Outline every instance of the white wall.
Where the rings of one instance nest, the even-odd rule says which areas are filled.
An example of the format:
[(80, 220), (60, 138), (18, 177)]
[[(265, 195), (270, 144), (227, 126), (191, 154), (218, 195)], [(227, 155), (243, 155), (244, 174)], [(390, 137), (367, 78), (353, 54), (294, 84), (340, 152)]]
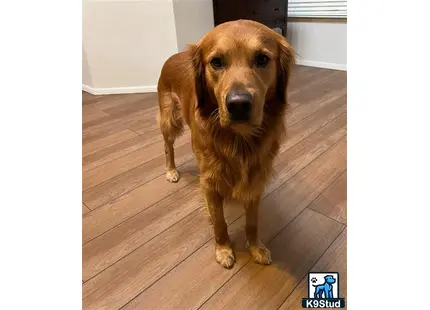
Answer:
[(332, 22), (326, 21), (308, 21), (304, 20), (300, 21), (289, 22), (287, 26), (287, 37), (290, 43), (298, 54), (297, 59), (297, 63), (303, 65), (342, 70), (347, 70), (347, 25), (346, 21), (336, 21)]
[(83, 90), (96, 94), (142, 92), (156, 91), (156, 87), (161, 68), (167, 58), (181, 50), (189, 43), (194, 43), (205, 33), (213, 27), (212, 0), (83, 0), (83, 85)]

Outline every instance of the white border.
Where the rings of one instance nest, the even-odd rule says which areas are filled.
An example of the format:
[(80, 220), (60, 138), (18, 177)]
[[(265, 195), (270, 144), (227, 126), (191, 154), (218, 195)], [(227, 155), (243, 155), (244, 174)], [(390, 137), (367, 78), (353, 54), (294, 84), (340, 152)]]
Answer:
[(429, 309), (427, 297), (430, 277), (429, 260), (429, 239), (430, 203), (429, 194), (430, 156), (429, 136), (430, 130), (429, 79), (430, 63), (426, 60), (430, 52), (430, 45), (420, 30), (428, 29), (428, 1), (408, 1), (408, 8), (413, 8), (413, 14), (408, 14), (403, 2), (362, 0), (348, 1), (347, 56), (349, 69), (347, 78), (348, 92), (347, 122), (348, 138), (347, 161), (348, 172), (347, 189), (348, 236), (347, 243), (347, 306), (349, 310), (398, 309)]
[(157, 87), (156, 85), (150, 86), (145, 86), (127, 87), (123, 87), (101, 88), (94, 88), (84, 84), (82, 84), (82, 90), (91, 94), (96, 95), (118, 94), (123, 94), (142, 93), (146, 93), (157, 92)]
[[(430, 47), (421, 30), (428, 28), (428, 3), (424, 1), (407, 2), (414, 14), (407, 14), (403, 2), (362, 0), (348, 2), (348, 178), (347, 308), (351, 310), (396, 309), (426, 309), (430, 271), (428, 263), (430, 205), (429, 200), (430, 150), (429, 143), (430, 129), (429, 80), (428, 76)], [(0, 152), (2, 191), (0, 232), (3, 252), (0, 256), (2, 308), (73, 310), (82, 308), (82, 91), (82, 4), (70, 1), (38, 1), (6, 1), (2, 8), (7, 12), (0, 21), (4, 42), (12, 42), (11, 48), (2, 49), (2, 82), (2, 118), (0, 126), (4, 151)], [(50, 13), (54, 8), (58, 14)]]

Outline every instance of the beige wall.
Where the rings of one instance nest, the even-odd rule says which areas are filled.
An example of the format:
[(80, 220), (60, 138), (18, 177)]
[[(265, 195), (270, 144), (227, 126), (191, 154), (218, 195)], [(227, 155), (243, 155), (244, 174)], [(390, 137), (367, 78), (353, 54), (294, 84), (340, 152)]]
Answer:
[[(165, 60), (176, 52), (184, 50), (187, 44), (194, 43), (214, 26), (212, 0), (83, 0), (83, 38), (82, 61), (82, 77), (84, 89), (94, 93), (118, 93), (155, 91), (160, 71)], [(301, 57), (297, 62), (305, 65), (326, 67), (346, 70), (346, 22), (342, 23), (336, 22), (295, 21), (288, 24), (288, 39)]]
[(88, 69), (85, 75), (91, 77), (91, 87), (98, 88), (143, 87), (156, 85), (159, 70), (166, 59), (177, 51), (176, 33), (173, 12), (173, 5), (171, 1), (164, 0), (150, 1), (134, 1), (120, 0), (116, 1), (84, 0), (83, 11), (83, 53), (87, 55)]
[(203, 35), (213, 28), (214, 24), (212, 0), (173, 0), (174, 11), (178, 49), (179, 51), (183, 51), (186, 47), (189, 44), (199, 40)]
[(346, 20), (332, 21), (319, 21), (315, 20), (311, 21), (304, 20), (300, 21), (289, 22), (287, 28), (287, 37), (290, 43), (301, 57), (298, 58), (296, 63), (311, 66), (343, 70), (347, 70), (347, 25)]
[(86, 53), (83, 47), (82, 48), (82, 81), (83, 85), (93, 86), (92, 80), (91, 73)]
[(96, 93), (112, 93), (156, 91), (156, 86), (161, 68), (166, 59), (183, 48), (186, 44), (195, 42), (205, 33), (213, 27), (213, 21), (212, 2), (208, 0), (89, 0), (83, 0), (83, 77), (84, 89)]

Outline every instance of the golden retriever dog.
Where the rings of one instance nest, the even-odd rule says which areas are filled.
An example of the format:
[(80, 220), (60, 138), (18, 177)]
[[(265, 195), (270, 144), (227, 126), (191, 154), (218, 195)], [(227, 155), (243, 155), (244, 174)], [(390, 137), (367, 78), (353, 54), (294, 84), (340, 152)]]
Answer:
[(178, 182), (179, 176), (175, 164), (173, 143), (183, 131), (184, 123), (190, 128), (193, 152), (198, 165), (201, 189), (214, 227), (216, 261), (226, 268), (234, 267), (235, 257), (230, 242), (223, 211), (223, 204), (227, 201), (234, 201), (244, 205), (246, 217), (246, 244), (254, 261), (260, 264), (271, 264), (271, 254), (258, 237), (258, 214), (261, 197), (271, 176), (274, 157), (277, 155), (281, 142), (286, 132), (284, 117), (287, 105), (287, 87), (294, 58), (293, 50), (284, 37), (262, 24), (248, 20), (239, 20), (219, 25), (205, 35), (197, 44), (189, 46), (188, 50), (174, 55), (167, 60), (162, 69), (158, 84), (159, 104), (158, 120), (165, 142), (166, 166), (166, 177), (169, 182)]

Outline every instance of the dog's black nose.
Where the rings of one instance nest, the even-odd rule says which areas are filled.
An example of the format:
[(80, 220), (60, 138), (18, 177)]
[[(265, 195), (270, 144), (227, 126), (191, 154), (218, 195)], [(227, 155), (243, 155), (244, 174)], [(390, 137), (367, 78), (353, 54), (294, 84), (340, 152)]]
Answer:
[(227, 95), (226, 100), (227, 109), (230, 115), (230, 118), (234, 121), (244, 121), (249, 120), (252, 104), (252, 95), (248, 93), (229, 92)]

